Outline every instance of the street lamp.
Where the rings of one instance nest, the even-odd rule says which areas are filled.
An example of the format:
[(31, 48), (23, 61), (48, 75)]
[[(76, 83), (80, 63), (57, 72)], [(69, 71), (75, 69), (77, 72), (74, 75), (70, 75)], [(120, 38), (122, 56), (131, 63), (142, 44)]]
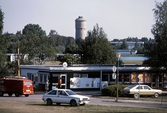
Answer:
[(119, 59), (121, 55), (120, 53), (117, 53), (116, 56), (118, 60), (117, 70), (116, 83), (116, 97), (115, 101), (118, 102), (118, 83), (119, 71)]

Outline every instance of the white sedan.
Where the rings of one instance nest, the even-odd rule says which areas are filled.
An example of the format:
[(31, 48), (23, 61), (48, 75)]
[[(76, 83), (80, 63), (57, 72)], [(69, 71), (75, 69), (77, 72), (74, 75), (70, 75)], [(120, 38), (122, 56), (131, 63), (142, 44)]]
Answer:
[(90, 102), (90, 98), (86, 96), (78, 95), (73, 91), (69, 89), (54, 89), (48, 92), (43, 95), (42, 100), (48, 104), (46, 105), (52, 105), (53, 103), (57, 103), (55, 104), (60, 105), (61, 103), (70, 104), (71, 106), (84, 105), (89, 103)]

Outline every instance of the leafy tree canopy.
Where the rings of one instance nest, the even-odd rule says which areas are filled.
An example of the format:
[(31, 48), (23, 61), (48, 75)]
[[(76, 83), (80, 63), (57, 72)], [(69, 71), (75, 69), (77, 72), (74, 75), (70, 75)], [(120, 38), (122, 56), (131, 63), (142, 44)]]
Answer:
[(115, 52), (112, 47), (109, 41), (108, 40), (106, 35), (102, 28), (99, 27), (98, 24), (96, 24), (93, 29), (92, 31), (88, 31), (88, 35), (84, 41), (82, 42), (81, 47), (83, 49), (79, 49), (82, 50), (80, 54), (81, 54), (81, 62), (84, 64), (112, 64), (116, 63), (116, 57)]
[(46, 32), (43, 30), (42, 29), (38, 24), (27, 24), (24, 28), (22, 32), (24, 35), (33, 34), (35, 34), (40, 37), (45, 36), (46, 36)]
[(152, 30), (151, 30), (153, 35), (154, 35), (155, 42), (152, 44), (150, 44), (150, 46), (149, 59), (144, 63), (148, 63), (154, 70), (158, 70), (162, 67), (167, 68), (167, 48), (166, 50), (167, 46), (167, 0), (166, 0), (162, 3), (156, 3), (156, 8), (152, 10), (154, 11), (155, 23), (153, 26)]

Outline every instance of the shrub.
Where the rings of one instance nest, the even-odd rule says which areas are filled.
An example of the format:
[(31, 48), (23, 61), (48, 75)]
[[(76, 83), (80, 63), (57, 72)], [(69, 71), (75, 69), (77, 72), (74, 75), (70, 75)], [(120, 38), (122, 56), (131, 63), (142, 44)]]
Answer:
[[(117, 85), (115, 84), (116, 85), (111, 85), (107, 86), (102, 89), (102, 95), (107, 96), (116, 96), (117, 92)], [(118, 94), (119, 96), (123, 96), (123, 89), (129, 85), (126, 85), (118, 84)]]

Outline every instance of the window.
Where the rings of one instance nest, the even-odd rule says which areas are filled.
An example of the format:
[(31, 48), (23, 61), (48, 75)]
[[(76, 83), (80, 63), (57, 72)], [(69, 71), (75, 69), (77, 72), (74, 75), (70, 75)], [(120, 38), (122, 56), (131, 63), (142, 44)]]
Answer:
[(75, 74), (74, 72), (73, 77), (76, 78), (80, 77), (80, 74), (76, 73)]
[(40, 74), (40, 81), (42, 84), (43, 80), (43, 74)]
[(0, 80), (0, 84), (3, 84), (5, 82), (2, 80)]
[(143, 81), (144, 79), (143, 78), (143, 74), (138, 74), (139, 82), (141, 83), (145, 82)]
[(144, 86), (145, 91), (146, 90), (150, 90), (151, 89), (147, 86)]
[(145, 83), (150, 83), (150, 75), (147, 73), (144, 74), (145, 78)]
[(52, 95), (56, 95), (57, 94), (57, 90), (54, 90), (49, 93), (47, 94)]
[(143, 89), (142, 86), (139, 86), (135, 89)]
[(137, 80), (137, 74), (136, 73), (132, 73), (131, 76), (131, 82), (136, 82)]
[(81, 78), (88, 78), (88, 74), (81, 74)]

